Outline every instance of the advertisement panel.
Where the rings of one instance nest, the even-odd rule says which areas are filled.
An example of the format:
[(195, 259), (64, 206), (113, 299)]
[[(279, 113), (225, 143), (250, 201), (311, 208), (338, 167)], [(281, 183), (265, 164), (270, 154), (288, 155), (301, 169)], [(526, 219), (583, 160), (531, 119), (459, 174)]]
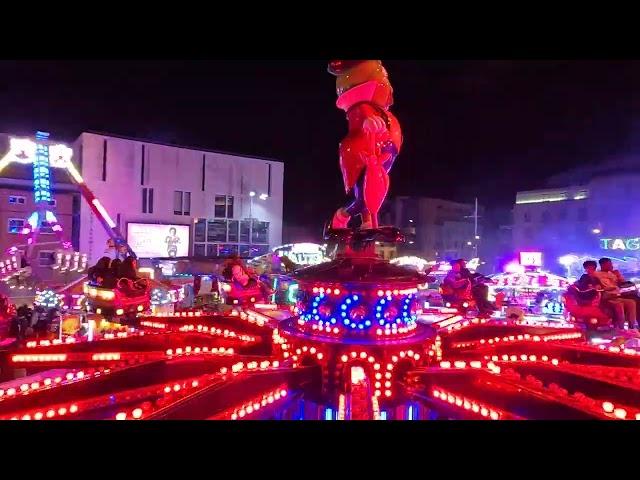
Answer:
[(129, 244), (138, 257), (142, 258), (157, 257), (183, 257), (188, 256), (190, 240), (190, 227), (183, 225), (159, 224), (127, 223), (127, 240)]

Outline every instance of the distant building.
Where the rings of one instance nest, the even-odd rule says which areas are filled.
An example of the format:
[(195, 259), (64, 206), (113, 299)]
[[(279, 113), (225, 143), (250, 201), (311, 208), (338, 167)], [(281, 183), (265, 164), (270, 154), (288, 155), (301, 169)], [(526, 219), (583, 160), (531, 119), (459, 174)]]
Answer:
[[(245, 257), (258, 256), (282, 244), (283, 180), (284, 165), (279, 161), (200, 149), (195, 149), (95, 133), (83, 133), (73, 144), (72, 162), (76, 165), (84, 180), (139, 257), (224, 257), (235, 254)], [(109, 236), (91, 210), (81, 191), (63, 168), (51, 168), (53, 199), (49, 205), (63, 229), (63, 239), (72, 243), (74, 249), (87, 253), (91, 264), (106, 253)], [(2, 259), (10, 247), (23, 245), (26, 240), (21, 232), (29, 215), (34, 211), (33, 167), (31, 162), (13, 161), (3, 168), (0, 178), (0, 251)], [(53, 276), (52, 266), (54, 251), (60, 248), (59, 238), (46, 228), (42, 228), (30, 265), (39, 279), (46, 280)], [(11, 135), (0, 134), (0, 160), (8, 153)], [(55, 280), (63, 283), (66, 277)]]
[[(395, 197), (386, 202), (381, 213), (381, 224), (394, 225), (401, 228), (406, 237), (407, 242), (398, 246), (396, 255), (415, 255), (431, 260), (444, 260), (458, 258), (471, 258), (477, 255), (477, 248), (479, 239), (475, 239), (474, 223), (475, 205), (425, 197)], [(479, 223), (477, 235), (482, 239), (482, 231)], [(482, 217), (483, 208), (479, 207), (477, 216)]]
[[(142, 140), (92, 133), (83, 133), (74, 144), (74, 150), (86, 182), (107, 209), (135, 251), (137, 243), (142, 249), (152, 235), (168, 236), (171, 226), (185, 226), (187, 238), (181, 238), (184, 255), (215, 258), (237, 254), (243, 257), (260, 256), (272, 248), (282, 244), (283, 185), (284, 165), (280, 161), (150, 142)], [(80, 249), (91, 253), (91, 259), (98, 259), (104, 250), (108, 235), (95, 220), (89, 206), (83, 201), (81, 208), (81, 224)], [(138, 253), (139, 256), (168, 256), (168, 252), (154, 252), (150, 249), (147, 253)], [(156, 229), (144, 228), (144, 223), (165, 227)], [(134, 229), (140, 241), (130, 238)]]
[(580, 258), (585, 256), (597, 259), (603, 256), (615, 257), (627, 271), (636, 271), (640, 255), (640, 212), (636, 207), (640, 202), (640, 176), (639, 161), (634, 165), (633, 158), (623, 161), (582, 168), (576, 172), (564, 174), (552, 180), (555, 185), (560, 179), (576, 181), (572, 186), (518, 192), (514, 208), (513, 240), (515, 248), (521, 250), (536, 250), (542, 252), (545, 266), (551, 270), (562, 272), (564, 268), (559, 259), (570, 254)]

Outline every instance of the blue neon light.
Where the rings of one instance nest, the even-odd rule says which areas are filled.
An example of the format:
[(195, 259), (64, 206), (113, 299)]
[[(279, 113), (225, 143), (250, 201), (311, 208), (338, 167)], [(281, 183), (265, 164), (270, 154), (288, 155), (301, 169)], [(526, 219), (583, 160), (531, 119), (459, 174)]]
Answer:
[(408, 408), (407, 415), (407, 419), (410, 420), (414, 420), (414, 415), (413, 406), (410, 405)]
[(326, 408), (325, 411), (325, 420), (333, 420), (333, 409), (329, 408)]
[(49, 150), (48, 146), (40, 142), (48, 139), (49, 134), (45, 132), (36, 132), (36, 155), (33, 164), (33, 175), (34, 199), (36, 203), (44, 202), (48, 202), (52, 200), (51, 193), (49, 154)]
[(380, 411), (380, 419), (383, 420), (387, 420), (387, 412), (385, 411)]

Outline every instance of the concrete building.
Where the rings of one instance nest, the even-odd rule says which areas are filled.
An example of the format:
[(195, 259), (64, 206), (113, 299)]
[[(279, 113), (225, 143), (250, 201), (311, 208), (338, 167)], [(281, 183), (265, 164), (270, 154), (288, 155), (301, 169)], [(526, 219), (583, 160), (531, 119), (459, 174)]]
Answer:
[(553, 271), (564, 272), (566, 267), (560, 264), (560, 258), (566, 256), (598, 258), (604, 256), (617, 258), (622, 269), (637, 271), (640, 258), (640, 211), (634, 207), (640, 202), (640, 189), (636, 188), (640, 181), (640, 159), (628, 158), (564, 174), (552, 180), (555, 185), (560, 180), (572, 182), (571, 186), (550, 188), (532, 191), (518, 192), (514, 208), (514, 220), (513, 231), (514, 247), (519, 250), (536, 250), (542, 252), (545, 267)]
[[(188, 240), (182, 239), (182, 245), (188, 244), (188, 255), (203, 257), (222, 257), (235, 254), (245, 257), (260, 255), (282, 243), (283, 186), (284, 164), (278, 161), (206, 150), (201, 150), (95, 133), (82, 133), (74, 144), (74, 151), (86, 183), (110, 213), (124, 235), (132, 232), (131, 225), (151, 224), (165, 227), (144, 232), (144, 227), (137, 227), (137, 231), (148, 236), (167, 235), (172, 226), (188, 226)], [(91, 253), (91, 261), (102, 256), (108, 236), (93, 216), (90, 207), (83, 202), (80, 211), (80, 250)], [(136, 251), (135, 241), (127, 236), (129, 242)]]
[[(78, 168), (86, 184), (95, 194), (139, 257), (183, 256), (220, 257), (236, 254), (246, 257), (259, 255), (282, 243), (283, 180), (284, 165), (279, 161), (183, 147), (96, 133), (83, 133), (73, 144), (73, 162)], [(89, 262), (94, 263), (106, 251), (108, 235), (64, 169), (51, 168), (53, 201), (51, 206), (63, 228), (63, 238), (72, 242), (75, 249), (89, 254)], [(4, 168), (0, 180), (0, 248), (2, 252), (24, 240), (19, 232), (34, 206), (31, 164), (14, 162)], [(8, 152), (10, 135), (2, 134), (0, 138), (0, 159)], [(38, 241), (47, 243), (46, 228)], [(40, 263), (45, 267), (46, 246)]]
[[(455, 202), (440, 199), (421, 197), (396, 197), (386, 201), (381, 214), (381, 224), (394, 225), (401, 228), (407, 239), (406, 243), (398, 246), (397, 255), (415, 255), (431, 260), (444, 260), (456, 258), (471, 258), (477, 256), (478, 239), (475, 238), (474, 223), (475, 205)], [(478, 238), (482, 235), (480, 225), (478, 231)], [(484, 209), (479, 207), (479, 218)]]

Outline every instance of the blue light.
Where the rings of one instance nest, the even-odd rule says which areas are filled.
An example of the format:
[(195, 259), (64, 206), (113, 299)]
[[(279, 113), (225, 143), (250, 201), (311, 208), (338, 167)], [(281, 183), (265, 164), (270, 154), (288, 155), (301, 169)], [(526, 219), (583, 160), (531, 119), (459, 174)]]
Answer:
[(371, 321), (367, 320), (366, 319), (365, 324), (366, 326), (370, 326), (371, 325)]
[(380, 304), (385, 304), (386, 302), (383, 298), (381, 301), (380, 299)]
[(380, 419), (383, 420), (387, 420), (387, 412), (385, 411), (381, 411), (380, 414)]
[(358, 328), (360, 329), (364, 329), (364, 326), (362, 324), (358, 324)]
[(325, 411), (325, 420), (333, 420), (333, 409), (329, 408), (326, 408)]
[(408, 315), (409, 314), (405, 311), (406, 312), (402, 312), (403, 317), (407, 317)]
[(381, 311), (382, 309), (382, 307), (381, 306), (377, 306), (376, 309), (377, 311)]
[(359, 297), (358, 295), (353, 295), (353, 297), (352, 297), (354, 301), (356, 301), (360, 298)]
[(384, 323), (384, 320), (380, 320), (379, 323), (380, 325), (384, 325), (385, 321)]
[(349, 321), (348, 319), (344, 319), (343, 323), (345, 324), (343, 325), (349, 325)]
[(319, 311), (317, 309), (313, 309), (312, 312), (314, 314), (315, 314)]
[(343, 318), (347, 316), (346, 312), (341, 312), (341, 314)]
[(341, 309), (344, 310), (348, 309), (347, 308), (347, 306), (343, 304), (342, 306), (341, 304)]
[(381, 314), (380, 313), (376, 313), (376, 318), (381, 318)]
[(414, 415), (413, 406), (409, 406), (408, 408), (407, 415), (407, 419), (410, 420), (414, 420)]
[(319, 315), (315, 315), (314, 319), (317, 320), (321, 319), (320, 318), (320, 316)]
[(336, 319), (334, 318), (331, 319), (331, 324), (335, 324), (336, 323)]
[(346, 304), (351, 304), (351, 299), (347, 298), (345, 301)]
[(355, 329), (356, 325), (357, 324), (353, 323), (351, 324), (351, 328)]

